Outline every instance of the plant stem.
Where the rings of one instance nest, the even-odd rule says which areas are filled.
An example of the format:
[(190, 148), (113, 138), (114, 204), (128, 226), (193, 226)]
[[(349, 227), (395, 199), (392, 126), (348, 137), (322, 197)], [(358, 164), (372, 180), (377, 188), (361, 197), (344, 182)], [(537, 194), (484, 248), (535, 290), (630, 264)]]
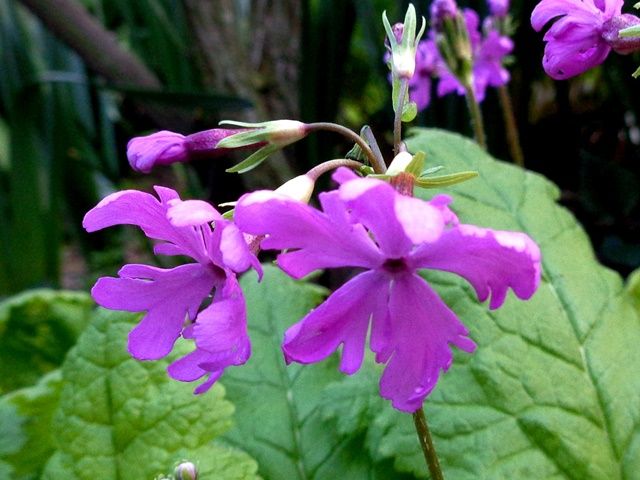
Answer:
[(314, 167), (308, 171), (306, 175), (311, 178), (315, 181), (323, 174), (327, 172), (338, 168), (344, 166), (356, 170), (363, 166), (363, 163), (359, 162), (355, 160), (343, 159), (335, 159), (333, 160), (326, 161)]
[(485, 150), (487, 149), (485, 134), (481, 111), (473, 90), (471, 83), (464, 84), (466, 95), (465, 95), (473, 129), (476, 142)]
[(511, 156), (514, 162), (519, 166), (524, 168), (524, 155), (519, 140), (519, 136), (511, 99), (508, 89), (505, 85), (498, 87), (498, 93), (506, 129), (507, 140)]
[(394, 131), (393, 129), (394, 137), (394, 155), (398, 155), (402, 151), (401, 147), (402, 137), (402, 115), (404, 106), (404, 102), (407, 95), (408, 87), (408, 80), (402, 79), (400, 82), (400, 88), (396, 106), (395, 104)]
[(378, 158), (366, 142), (355, 132), (341, 125), (328, 122), (318, 122), (305, 125), (307, 126), (308, 132), (322, 130), (338, 133), (348, 138), (358, 145), (369, 160), (370, 163), (374, 170), (378, 174), (382, 174), (386, 171), (386, 167), (382, 158)]
[(422, 406), (420, 409), (413, 413), (413, 419), (423, 452), (430, 474), (430, 480), (445, 480), (435, 450), (430, 432), (426, 420)]

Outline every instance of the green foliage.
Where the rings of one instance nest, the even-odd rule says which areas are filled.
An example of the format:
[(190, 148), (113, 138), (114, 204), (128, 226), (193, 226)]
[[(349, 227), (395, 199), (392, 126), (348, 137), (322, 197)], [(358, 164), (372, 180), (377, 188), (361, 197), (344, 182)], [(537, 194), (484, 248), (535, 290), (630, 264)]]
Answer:
[(265, 266), (265, 277), (259, 285), (252, 274), (244, 277), (242, 283), (248, 306), (249, 326), (254, 352), (248, 363), (240, 368), (228, 369), (222, 380), (227, 390), (227, 395), (236, 407), (236, 426), (225, 436), (229, 442), (246, 450), (258, 461), (261, 475), (267, 480), (296, 479), (318, 480), (335, 479), (336, 475), (349, 480), (370, 479), (385, 480), (391, 478), (401, 480), (406, 477), (393, 471), (389, 462), (372, 462), (362, 451), (362, 437), (356, 434), (341, 437), (332, 422), (326, 422), (320, 414), (322, 391), (329, 384), (341, 378), (335, 359), (313, 365), (285, 365), (280, 346), (285, 329), (301, 318), (323, 298), (324, 291), (312, 285), (294, 281), (274, 267)]
[(99, 309), (74, 348), (70, 351), (62, 368), (63, 381), (58, 410), (53, 420), (52, 435), (56, 444), (56, 451), (47, 463), (42, 478), (48, 480), (96, 479), (107, 480), (145, 479), (170, 473), (179, 461), (190, 460), (199, 466), (202, 479), (254, 479), (257, 466), (246, 454), (221, 444), (210, 442), (230, 427), (233, 407), (224, 397), (224, 389), (219, 385), (205, 395), (196, 398), (192, 393), (193, 385), (179, 383), (168, 378), (165, 371), (168, 361), (140, 362), (130, 357), (125, 348), (127, 335), (137, 319), (137, 315)]
[[(56, 370), (46, 375), (34, 386), (21, 389), (6, 395), (0, 398), (0, 478), (10, 478), (14, 480), (33, 480), (38, 479), (47, 460), (54, 451), (55, 442), (50, 428), (54, 412), (58, 403), (62, 380), (60, 371)], [(4, 464), (6, 473), (2, 469)]]
[(41, 375), (60, 366), (68, 350), (75, 344), (76, 340), (88, 322), (93, 306), (93, 302), (88, 294), (80, 292), (65, 292), (41, 289), (28, 291), (8, 299), (0, 303), (0, 394), (36, 383)]
[[(478, 304), (473, 291), (465, 281), (445, 273), (428, 272), (427, 277), (470, 330), (479, 348), (473, 355), (456, 352), (454, 363), (424, 405), (446, 476), (450, 480), (506, 479), (514, 480), (538, 478), (588, 480), (640, 479), (640, 341), (640, 319), (618, 275), (598, 265), (584, 232), (568, 212), (556, 204), (558, 189), (544, 178), (492, 159), (471, 141), (437, 130), (415, 130), (408, 143), (410, 151), (427, 151), (427, 162), (445, 166), (446, 171), (478, 170), (479, 178), (451, 188), (452, 206), (462, 221), (492, 228), (525, 231), (542, 247), (543, 281), (537, 294), (526, 303), (510, 297), (502, 308), (493, 312)], [(370, 364), (364, 372), (335, 384), (325, 392), (324, 416), (336, 419), (343, 435), (352, 435), (353, 430), (365, 432), (367, 448), (374, 460), (393, 457), (397, 468), (425, 477), (425, 466), (410, 417), (394, 411), (378, 395), (376, 383), (380, 373)]]

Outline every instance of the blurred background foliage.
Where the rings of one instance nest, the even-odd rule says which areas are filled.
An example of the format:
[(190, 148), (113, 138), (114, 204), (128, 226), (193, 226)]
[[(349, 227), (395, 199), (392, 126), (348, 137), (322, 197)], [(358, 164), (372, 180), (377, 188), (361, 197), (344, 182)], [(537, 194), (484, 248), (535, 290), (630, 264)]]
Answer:
[[(244, 177), (223, 175), (231, 159), (160, 168), (145, 177), (130, 171), (126, 159), (126, 143), (131, 137), (166, 128), (184, 133), (213, 127), (223, 118), (251, 121), (291, 117), (305, 121), (336, 121), (357, 130), (367, 122), (388, 154), (392, 121), (380, 15), (384, 9), (394, 22), (409, 2), (385, 0), (58, 0), (0, 0), (0, 297), (34, 287), (88, 288), (99, 274), (113, 274), (124, 258), (138, 260), (149, 255), (149, 245), (131, 229), (88, 235), (81, 228), (82, 215), (106, 194), (121, 188), (149, 189), (155, 183), (177, 187), (185, 197), (201, 196), (217, 203), (233, 200), (246, 188), (272, 187), (323, 159), (341, 156), (351, 147), (329, 133), (310, 137)], [(528, 168), (546, 175), (562, 188), (562, 201), (586, 227), (601, 261), (625, 275), (640, 265), (640, 89), (631, 76), (640, 59), (612, 55), (603, 66), (567, 82), (553, 82), (541, 70), (542, 36), (531, 29), (528, 18), (536, 2), (514, 0), (511, 10), (517, 25), (510, 86)], [(463, 98), (451, 96), (435, 100), (418, 118), (415, 125), (438, 126), (470, 135)], [(496, 93), (490, 91), (482, 106), (488, 128), (490, 153), (509, 160)], [(487, 7), (482, 0), (466, 3), (484, 15)], [(418, 12), (428, 17), (429, 2), (414, 2)]]

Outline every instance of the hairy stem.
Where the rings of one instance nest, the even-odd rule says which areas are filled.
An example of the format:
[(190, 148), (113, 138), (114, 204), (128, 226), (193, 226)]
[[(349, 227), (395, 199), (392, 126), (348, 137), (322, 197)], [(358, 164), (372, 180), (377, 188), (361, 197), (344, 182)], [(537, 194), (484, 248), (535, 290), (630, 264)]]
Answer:
[(413, 419), (421, 446), (430, 474), (430, 480), (444, 480), (444, 478), (437, 455), (436, 454), (431, 435), (425, 417), (423, 407), (413, 413)]
[(505, 85), (498, 87), (498, 93), (506, 129), (506, 133), (509, 150), (514, 163), (524, 168), (524, 155), (520, 144), (518, 131), (510, 94), (507, 87)]
[(465, 95), (470, 116), (472, 128), (473, 128), (475, 140), (483, 149), (487, 149), (485, 133), (481, 111), (474, 92), (473, 87), (470, 82), (464, 85), (466, 95)]
[(309, 132), (323, 130), (341, 134), (342, 135), (356, 143), (367, 157), (371, 165), (376, 173), (381, 174), (387, 170), (382, 159), (377, 157), (369, 146), (366, 141), (361, 138), (357, 133), (341, 125), (327, 122), (318, 122), (306, 125)]

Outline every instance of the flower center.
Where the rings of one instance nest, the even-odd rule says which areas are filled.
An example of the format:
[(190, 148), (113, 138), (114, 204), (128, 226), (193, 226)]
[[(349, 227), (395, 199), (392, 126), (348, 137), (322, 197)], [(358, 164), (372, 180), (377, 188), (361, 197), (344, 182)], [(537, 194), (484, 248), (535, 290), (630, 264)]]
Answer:
[(396, 258), (394, 259), (387, 259), (383, 265), (383, 269), (390, 273), (399, 273), (403, 272), (407, 270), (407, 266), (406, 262), (404, 258)]

